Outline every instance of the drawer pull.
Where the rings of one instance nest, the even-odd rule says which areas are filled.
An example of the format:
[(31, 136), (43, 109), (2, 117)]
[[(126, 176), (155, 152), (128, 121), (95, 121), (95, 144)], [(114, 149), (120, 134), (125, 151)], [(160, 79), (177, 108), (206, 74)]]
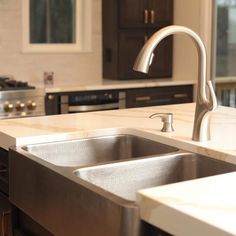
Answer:
[(115, 109), (119, 109), (119, 103), (109, 103), (107, 104), (90, 105), (85, 105), (69, 106), (68, 109), (69, 113), (72, 112), (82, 112), (95, 111), (108, 110)]
[(55, 96), (50, 94), (49, 96), (48, 94), (48, 100), (54, 100)]
[(149, 96), (145, 96), (141, 97), (136, 97), (135, 100), (138, 101), (147, 101), (151, 100), (151, 97)]
[(184, 93), (179, 93), (181, 94), (174, 94), (174, 98), (184, 98), (188, 97), (188, 94)]
[(154, 24), (155, 22), (155, 12), (156, 11), (152, 10), (151, 9), (150, 14), (151, 19), (150, 20), (151, 24)]
[(148, 10), (146, 8), (144, 11), (144, 24), (148, 24)]

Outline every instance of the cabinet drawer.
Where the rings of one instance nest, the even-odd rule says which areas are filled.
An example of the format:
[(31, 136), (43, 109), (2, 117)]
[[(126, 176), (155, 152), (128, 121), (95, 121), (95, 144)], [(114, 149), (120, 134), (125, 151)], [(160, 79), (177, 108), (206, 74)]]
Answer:
[(12, 234), (11, 229), (11, 205), (8, 199), (4, 196), (0, 194), (0, 235), (9, 236), (13, 235)]
[(192, 102), (193, 100), (193, 87), (194, 86), (191, 85), (187, 86), (181, 86), (159, 87), (154, 88), (136, 89), (127, 91), (126, 96), (126, 106), (127, 108), (138, 107), (150, 106), (161, 105), (184, 103)]
[(5, 150), (0, 148), (0, 192), (2, 192), (7, 195), (8, 195), (9, 189), (9, 177), (8, 156), (8, 152)]

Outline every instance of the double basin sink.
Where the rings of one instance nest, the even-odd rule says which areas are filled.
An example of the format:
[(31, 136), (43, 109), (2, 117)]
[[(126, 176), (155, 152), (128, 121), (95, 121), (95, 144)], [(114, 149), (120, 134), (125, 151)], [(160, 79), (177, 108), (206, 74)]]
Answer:
[[(79, 204), (75, 206), (77, 210), (83, 212), (83, 218), (76, 221), (78, 228), (69, 224), (62, 227), (75, 230), (78, 235), (90, 235), (95, 232), (88, 227), (90, 224), (96, 231), (96, 235), (133, 236), (152, 235), (151, 228), (139, 220), (139, 215), (138, 206), (136, 202), (136, 195), (138, 190), (199, 178), (236, 171), (236, 165), (193, 153), (184, 151), (174, 147), (157, 142), (153, 139), (149, 139), (147, 134), (141, 132), (138, 134), (129, 130), (121, 130), (109, 135), (101, 136), (61, 142), (38, 144), (24, 146), (17, 149), (21, 154), (30, 157), (30, 159), (37, 162), (51, 170), (55, 171), (80, 186), (75, 192), (78, 191), (78, 198)], [(56, 226), (52, 223), (48, 225), (39, 217), (42, 213), (34, 215), (41, 223), (46, 225), (55, 234), (60, 235), (60, 226)], [(64, 211), (68, 211), (71, 203), (77, 201), (73, 198)], [(92, 208), (88, 207), (87, 211), (82, 207), (89, 203)], [(43, 181), (39, 175), (37, 182), (40, 185)], [(67, 192), (68, 203), (72, 194)], [(17, 195), (17, 191), (13, 191), (13, 197)], [(51, 171), (48, 175), (48, 181), (50, 181)], [(99, 220), (98, 212), (101, 212), (101, 216)], [(59, 198), (58, 190), (51, 194), (57, 193)], [(112, 227), (114, 223), (118, 226)], [(31, 208), (26, 208), (29, 212)], [(79, 213), (77, 217), (82, 217)], [(102, 217), (104, 214), (108, 217)]]

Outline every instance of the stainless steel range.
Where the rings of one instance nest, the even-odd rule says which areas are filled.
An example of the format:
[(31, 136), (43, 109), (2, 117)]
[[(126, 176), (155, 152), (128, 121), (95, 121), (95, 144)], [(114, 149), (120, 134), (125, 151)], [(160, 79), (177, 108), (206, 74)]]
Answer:
[(36, 116), (45, 115), (45, 106), (44, 101), (45, 93), (43, 89), (37, 89), (33, 86), (29, 86), (27, 82), (17, 81), (11, 78), (7, 77), (0, 77), (0, 119), (13, 118), (31, 116)]

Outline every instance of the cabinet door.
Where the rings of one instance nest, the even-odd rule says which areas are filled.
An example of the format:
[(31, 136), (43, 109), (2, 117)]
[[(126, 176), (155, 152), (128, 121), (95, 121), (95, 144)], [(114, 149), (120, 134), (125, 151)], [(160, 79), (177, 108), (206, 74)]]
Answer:
[(11, 205), (9, 201), (6, 197), (1, 194), (0, 195), (0, 235), (9, 236), (13, 235), (12, 234), (11, 229)]
[(133, 66), (137, 56), (143, 46), (145, 42), (148, 37), (148, 32), (141, 30), (126, 30), (120, 32), (119, 59), (119, 79), (137, 79), (150, 77), (148, 78), (153, 78), (172, 77), (172, 38), (170, 37), (163, 40), (157, 47), (154, 52), (154, 58), (148, 74), (144, 74), (133, 70)]
[(172, 24), (173, 20), (173, 0), (148, 0), (149, 21), (149, 26), (153, 27), (157, 27), (161, 28), (168, 25)]
[(147, 75), (139, 72), (134, 72), (133, 67), (134, 63), (139, 52), (143, 46), (145, 42), (145, 37), (147, 37), (145, 31), (141, 30), (125, 30), (120, 32), (119, 45), (119, 63), (118, 67), (119, 79), (139, 79), (147, 77)]
[(46, 94), (45, 101), (45, 105), (46, 115), (53, 115), (60, 114), (59, 109), (59, 96), (56, 94)]
[(147, 0), (120, 0), (119, 3), (119, 23), (121, 28), (125, 28), (142, 27), (146, 26), (147, 23), (148, 25), (148, 17)]
[[(172, 49), (173, 45), (172, 41), (172, 36), (169, 36), (160, 42), (154, 51), (154, 56), (153, 61), (149, 69), (148, 77), (151, 78), (158, 78), (163, 77), (163, 78), (172, 76)], [(151, 38), (151, 35), (155, 32), (151, 32), (149, 35)]]
[(141, 107), (150, 106), (163, 105), (172, 104), (185, 103), (192, 102), (193, 100), (193, 86), (191, 85), (185, 85), (183, 86), (171, 86), (161, 87), (147, 88), (131, 89), (127, 90), (126, 95), (126, 108)]
[(173, 18), (173, 0), (120, 0), (119, 5), (119, 22), (121, 28), (154, 28), (158, 27), (159, 28), (172, 24)]

